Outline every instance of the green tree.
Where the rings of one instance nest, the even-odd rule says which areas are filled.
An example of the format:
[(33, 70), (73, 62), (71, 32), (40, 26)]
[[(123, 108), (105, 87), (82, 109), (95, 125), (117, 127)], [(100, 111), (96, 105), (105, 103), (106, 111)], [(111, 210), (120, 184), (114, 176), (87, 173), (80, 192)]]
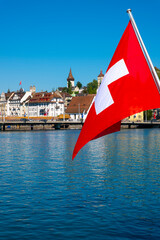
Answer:
[(68, 90), (67, 86), (66, 88), (65, 86), (62, 91), (63, 92), (67, 92)]
[(148, 121), (152, 119), (153, 117), (153, 115), (152, 110), (146, 110), (148, 111), (144, 111), (144, 120), (146, 121), (147, 120)]
[(160, 68), (159, 70), (156, 66), (155, 69), (160, 80)]
[(152, 118), (152, 110), (148, 110), (147, 113), (147, 120), (151, 120)]
[(82, 83), (78, 81), (76, 85), (80, 90), (82, 87)]
[(96, 94), (98, 86), (98, 81), (94, 79), (93, 81), (87, 84), (87, 90), (89, 94)]
[(67, 92), (70, 94), (74, 93), (72, 91), (72, 86), (70, 81), (69, 80), (68, 85)]

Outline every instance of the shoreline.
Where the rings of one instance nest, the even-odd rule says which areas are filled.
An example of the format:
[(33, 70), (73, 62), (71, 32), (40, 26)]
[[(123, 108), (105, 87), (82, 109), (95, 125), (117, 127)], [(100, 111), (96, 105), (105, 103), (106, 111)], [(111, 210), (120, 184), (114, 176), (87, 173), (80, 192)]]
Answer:
[[(72, 121), (49, 121), (45, 122), (31, 121), (24, 122), (20, 121), (7, 121), (5, 122), (0, 122), (0, 131), (40, 131), (38, 130), (42, 131), (51, 130), (49, 131), (58, 130), (72, 130), (72, 129), (76, 130), (81, 130), (83, 125), (83, 123), (79, 121), (74, 122)], [(153, 122), (149, 121), (151, 122), (122, 122), (121, 125), (121, 129), (136, 129), (155, 128), (160, 128), (160, 122)]]

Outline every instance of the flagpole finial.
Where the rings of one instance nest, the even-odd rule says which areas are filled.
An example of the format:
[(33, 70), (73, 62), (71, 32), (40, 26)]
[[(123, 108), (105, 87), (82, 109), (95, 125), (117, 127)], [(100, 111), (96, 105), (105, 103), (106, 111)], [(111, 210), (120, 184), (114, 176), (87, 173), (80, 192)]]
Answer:
[(127, 11), (127, 13), (131, 12), (131, 9), (127, 9), (126, 13)]

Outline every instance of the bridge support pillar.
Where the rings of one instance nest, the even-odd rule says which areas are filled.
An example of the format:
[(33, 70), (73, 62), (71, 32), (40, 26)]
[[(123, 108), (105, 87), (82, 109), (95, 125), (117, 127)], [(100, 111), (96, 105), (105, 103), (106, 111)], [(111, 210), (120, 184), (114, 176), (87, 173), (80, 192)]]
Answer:
[(60, 130), (61, 124), (60, 123), (56, 123), (55, 126), (55, 130)]

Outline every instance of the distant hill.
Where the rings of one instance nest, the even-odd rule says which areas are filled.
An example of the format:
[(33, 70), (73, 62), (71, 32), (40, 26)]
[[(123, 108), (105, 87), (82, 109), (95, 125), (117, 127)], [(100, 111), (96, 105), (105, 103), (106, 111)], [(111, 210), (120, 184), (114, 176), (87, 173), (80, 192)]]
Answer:
[(156, 66), (155, 69), (158, 75), (158, 76), (160, 80), (160, 68), (159, 70)]

